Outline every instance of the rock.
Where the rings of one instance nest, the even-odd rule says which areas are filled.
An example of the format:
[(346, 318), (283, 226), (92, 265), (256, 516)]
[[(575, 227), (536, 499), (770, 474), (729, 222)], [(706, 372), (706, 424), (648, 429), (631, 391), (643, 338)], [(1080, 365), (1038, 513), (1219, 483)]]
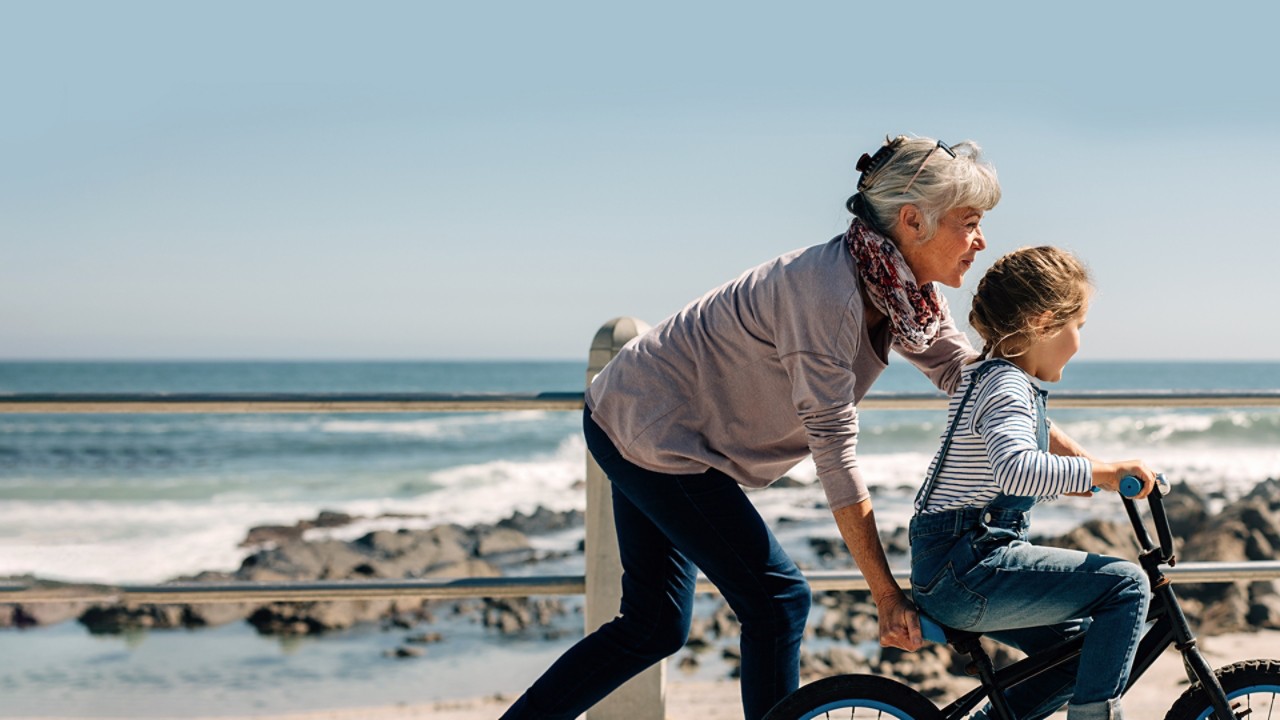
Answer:
[(421, 578), (476, 577), (502, 577), (502, 572), (494, 566), (485, 561), (477, 559), (468, 559), (460, 563), (438, 566), (421, 574)]
[(1205, 602), (1203, 612), (1199, 618), (1197, 633), (1204, 635), (1215, 635), (1246, 630), (1250, 627), (1249, 616), (1251, 609), (1251, 604), (1242, 583), (1231, 583), (1217, 586), (1222, 589), (1220, 595), (1210, 602)]
[(97, 606), (89, 608), (77, 619), (91, 634), (114, 634), (127, 631), (143, 629), (168, 629), (182, 627), (182, 607), (167, 605), (145, 605), (134, 608), (119, 606)]
[(1269, 508), (1274, 511), (1280, 511), (1280, 478), (1269, 478), (1258, 484), (1242, 499), (1247, 500), (1259, 500)]
[(720, 638), (724, 638), (737, 637), (740, 633), (740, 626), (735, 614), (729, 608), (727, 603), (722, 602), (713, 613), (711, 620), (716, 636)]
[(700, 616), (696, 616), (691, 620), (690, 629), (686, 641), (686, 646), (695, 651), (703, 651), (711, 646), (708, 636), (710, 629), (710, 623), (708, 619)]
[(362, 622), (374, 622), (388, 612), (393, 603), (387, 600), (370, 601), (347, 601), (292, 603), (275, 603), (259, 608), (247, 620), (260, 634), (271, 635), (319, 634), (327, 631), (345, 629)]
[(1127, 523), (1122, 524), (1114, 521), (1094, 519), (1087, 522), (1062, 536), (1046, 540), (1039, 538), (1033, 539), (1036, 543), (1129, 559), (1136, 558), (1138, 547), (1133, 535), (1132, 527)]
[(1280, 629), (1280, 595), (1271, 594), (1255, 598), (1251, 602), (1245, 619), (1248, 626), (1255, 629)]
[(434, 644), (442, 642), (444, 638), (439, 632), (424, 632), (405, 637), (405, 642), (412, 644)]
[(910, 544), (908, 527), (900, 526), (890, 532), (880, 532), (880, 538), (883, 546), (887, 554), (906, 555), (910, 555)]
[(313, 528), (330, 528), (343, 526), (354, 522), (357, 518), (348, 514), (334, 511), (322, 510), (314, 521), (304, 520), (300, 521), (291, 526), (275, 525), (268, 525), (252, 527), (240, 545), (243, 547), (272, 543), (288, 542), (300, 540), (306, 531)]
[(863, 655), (851, 647), (838, 645), (827, 649), (822, 655), (823, 660), (829, 668), (829, 674), (849, 674), (869, 671), (869, 664)]
[(78, 617), (89, 607), (90, 603), (78, 602), (40, 602), (42, 603), (15, 604), (0, 606), (0, 622), (0, 627), (11, 627), (20, 628), (55, 625)]
[(1242, 561), (1248, 559), (1274, 559), (1275, 548), (1280, 548), (1280, 514), (1273, 507), (1273, 502), (1280, 503), (1280, 483), (1270, 480), (1256, 486), (1251, 493), (1226, 507), (1183, 544), (1182, 555), (1191, 560)]
[(315, 521), (312, 522), (313, 527), (322, 528), (330, 528), (344, 526), (353, 523), (358, 517), (342, 512), (326, 510), (322, 510), (318, 515)]
[(305, 529), (297, 525), (291, 526), (267, 525), (251, 527), (241, 545), (243, 547), (271, 544), (294, 541), (301, 539)]
[(773, 488), (801, 488), (810, 487), (811, 483), (804, 482), (793, 478), (785, 474), (769, 486)]
[(202, 603), (182, 606), (182, 626), (191, 628), (198, 627), (215, 627), (247, 619), (256, 609), (257, 605), (249, 603)]
[(370, 576), (390, 578), (422, 577), (426, 572), (445, 566), (459, 565), (472, 558), (476, 541), (463, 529), (453, 525), (443, 525), (423, 531), (404, 530), (394, 531), (374, 531), (356, 540), (352, 545), (365, 555), (365, 561), (371, 570)]
[(499, 521), (496, 527), (514, 530), (529, 535), (545, 534), (562, 530), (584, 526), (584, 516), (582, 511), (575, 509), (562, 512), (556, 512), (539, 505), (531, 515), (525, 515), (518, 510), (509, 518)]
[(828, 563), (841, 559), (850, 559), (850, 554), (842, 539), (825, 537), (809, 537), (808, 542), (809, 546), (820, 561)]
[(482, 558), (531, 552), (531, 546), (526, 536), (518, 531), (506, 528), (495, 528), (481, 533), (477, 543), (475, 554)]
[(264, 581), (323, 579), (339, 579), (351, 577), (355, 568), (364, 564), (367, 558), (348, 544), (337, 540), (323, 540), (314, 542), (294, 542), (259, 551), (245, 559), (236, 574), (240, 579)]
[(393, 649), (386, 650), (382, 653), (384, 657), (403, 659), (421, 657), (427, 653), (424, 649), (416, 647), (399, 646)]
[(562, 601), (558, 598), (485, 598), (482, 613), (482, 624), (486, 627), (497, 629), (501, 634), (517, 634), (533, 628), (550, 627), (556, 618), (566, 615), (567, 611)]
[(839, 608), (829, 608), (823, 614), (813, 631), (817, 637), (830, 638), (844, 637), (845, 615)]
[(1184, 482), (1173, 486), (1171, 493), (1164, 498), (1163, 502), (1172, 533), (1177, 538), (1188, 538), (1203, 528), (1209, 517), (1206, 499), (1197, 493), (1192, 485)]
[(1263, 530), (1257, 528), (1250, 530), (1249, 536), (1246, 540), (1244, 549), (1245, 555), (1249, 560), (1272, 560), (1275, 556), (1275, 550), (1272, 541)]

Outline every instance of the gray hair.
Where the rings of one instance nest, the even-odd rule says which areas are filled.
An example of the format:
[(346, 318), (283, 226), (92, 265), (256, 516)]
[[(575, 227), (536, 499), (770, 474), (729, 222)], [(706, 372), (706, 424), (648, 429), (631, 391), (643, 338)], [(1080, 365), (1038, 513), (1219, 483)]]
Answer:
[(885, 141), (892, 150), (891, 156), (881, 166), (868, 168), (859, 183), (859, 191), (863, 198), (862, 207), (875, 217), (863, 218), (884, 232), (892, 234), (898, 224), (899, 209), (904, 205), (913, 204), (923, 213), (924, 242), (932, 238), (943, 215), (958, 207), (972, 207), (986, 212), (1000, 201), (1001, 192), (995, 169), (982, 158), (980, 146), (968, 140), (950, 146), (955, 155), (954, 159), (935, 139), (900, 136)]

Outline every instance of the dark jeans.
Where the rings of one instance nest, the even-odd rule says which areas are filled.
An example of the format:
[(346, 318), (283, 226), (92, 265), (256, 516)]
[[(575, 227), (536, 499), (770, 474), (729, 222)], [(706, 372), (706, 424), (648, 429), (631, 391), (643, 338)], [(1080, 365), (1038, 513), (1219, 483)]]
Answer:
[(722, 593), (741, 624), (741, 685), (746, 720), (759, 719), (779, 700), (798, 686), (799, 648), (810, 605), (810, 588), (735, 480), (714, 469), (697, 475), (668, 475), (647, 470), (626, 461), (588, 414), (583, 415), (587, 447), (611, 481), (614, 513), (623, 570), (620, 615), (578, 642), (556, 661), (502, 717), (507, 720), (526, 718), (571, 720), (638, 673), (682, 649), (691, 621), (696, 574), (699, 567)]

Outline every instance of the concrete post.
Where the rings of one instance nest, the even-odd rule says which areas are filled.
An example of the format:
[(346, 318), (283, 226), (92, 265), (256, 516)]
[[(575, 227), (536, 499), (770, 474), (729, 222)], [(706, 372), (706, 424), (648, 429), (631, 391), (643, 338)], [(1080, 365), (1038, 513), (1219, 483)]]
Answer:
[[(622, 573), (613, 516), (610, 483), (588, 451), (586, 459), (587, 497), (585, 527), (585, 629), (588, 634), (616, 616), (620, 606)], [(663, 720), (665, 713), (665, 663), (658, 663), (620, 687), (586, 713), (587, 720)], [(596, 334), (591, 345), (586, 381), (589, 388), (592, 380), (628, 341), (646, 332), (650, 326), (635, 318), (623, 317), (606, 322)]]

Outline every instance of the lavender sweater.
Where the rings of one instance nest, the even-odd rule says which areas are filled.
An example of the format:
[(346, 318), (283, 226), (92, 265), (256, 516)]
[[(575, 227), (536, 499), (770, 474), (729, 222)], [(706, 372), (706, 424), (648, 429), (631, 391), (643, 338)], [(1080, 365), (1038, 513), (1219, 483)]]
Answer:
[(858, 403), (887, 365), (890, 345), (949, 394), (960, 379), (960, 369), (977, 355), (946, 309), (939, 337), (923, 353), (911, 353), (891, 342), (885, 323), (873, 337), (866, 331), (859, 277), (842, 235), (825, 244), (794, 251), (749, 270), (740, 277), (712, 291), (626, 345), (593, 381), (586, 396), (593, 417), (627, 460), (649, 470), (671, 474), (697, 474), (714, 467), (748, 487), (766, 487), (811, 452), (832, 511), (869, 497), (857, 463)]

